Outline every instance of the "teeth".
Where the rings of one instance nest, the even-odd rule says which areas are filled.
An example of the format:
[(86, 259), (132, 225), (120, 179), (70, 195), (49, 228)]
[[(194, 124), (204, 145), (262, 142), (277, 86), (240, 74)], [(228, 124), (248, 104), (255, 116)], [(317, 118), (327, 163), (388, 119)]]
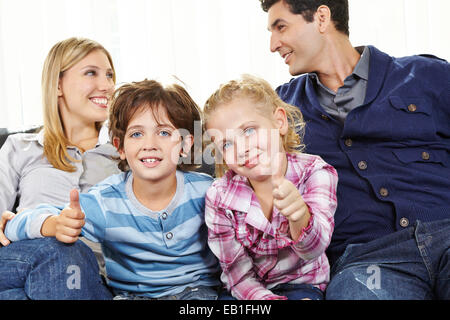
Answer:
[(107, 105), (108, 101), (106, 98), (92, 98), (91, 101), (97, 104), (103, 105)]
[(149, 158), (147, 159), (143, 159), (142, 162), (146, 162), (151, 163), (158, 161), (158, 159), (153, 158)]

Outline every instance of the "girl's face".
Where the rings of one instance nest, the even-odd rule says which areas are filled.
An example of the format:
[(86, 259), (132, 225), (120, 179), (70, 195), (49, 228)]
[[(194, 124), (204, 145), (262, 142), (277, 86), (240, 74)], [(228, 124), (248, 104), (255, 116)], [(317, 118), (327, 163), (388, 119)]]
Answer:
[[(156, 120), (153, 110), (149, 107), (137, 112), (131, 119), (128, 124), (124, 138), (123, 149), (119, 150), (120, 158), (126, 160), (133, 173), (134, 181), (135, 185), (144, 186), (149, 182), (152, 183), (167, 181), (166, 179), (174, 178), (181, 152), (188, 153), (192, 146), (193, 140), (189, 135), (182, 140), (179, 130), (170, 122), (164, 107), (158, 106), (156, 112)], [(112, 140), (117, 148), (119, 144), (119, 140)]]
[(246, 177), (251, 181), (263, 181), (272, 175), (273, 162), (279, 160), (278, 153), (285, 152), (282, 143), (282, 135), (286, 135), (288, 128), (288, 124), (285, 110), (281, 108), (277, 108), (275, 112), (264, 115), (250, 99), (240, 98), (236, 98), (229, 103), (218, 106), (216, 110), (212, 112), (207, 123), (207, 131), (216, 147), (217, 151), (221, 152), (224, 161), (228, 167), (236, 173)]
[(73, 123), (91, 124), (97, 122), (105, 121), (108, 116), (108, 105), (114, 89), (113, 70), (105, 53), (100, 50), (94, 50), (81, 60), (69, 69), (65, 71), (59, 82), (58, 91), (58, 105), (64, 121), (70, 121)]

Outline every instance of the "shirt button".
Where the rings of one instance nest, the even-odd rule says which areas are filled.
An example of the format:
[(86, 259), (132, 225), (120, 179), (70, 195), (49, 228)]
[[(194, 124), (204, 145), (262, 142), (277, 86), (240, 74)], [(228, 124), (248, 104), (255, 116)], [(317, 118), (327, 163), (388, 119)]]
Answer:
[(426, 152), (423, 152), (422, 155), (422, 159), (425, 160), (429, 160), (430, 158), (430, 154)]
[(409, 220), (406, 218), (401, 218), (400, 221), (400, 226), (404, 228), (408, 227), (409, 225)]
[(389, 194), (388, 190), (385, 188), (381, 188), (380, 191), (380, 195), (383, 197), (387, 197)]
[(353, 144), (353, 143), (352, 139), (346, 139), (345, 142), (344, 142), (347, 147), (351, 147)]
[(360, 161), (358, 164), (358, 168), (361, 170), (366, 170), (368, 168), (367, 164), (368, 163), (364, 161)]
[(163, 212), (161, 216), (163, 220), (166, 220), (168, 216), (169, 215), (165, 212)]
[(169, 231), (166, 235), (166, 237), (169, 241), (170, 240), (173, 238), (173, 234), (170, 232)]
[(411, 112), (413, 112), (417, 111), (417, 106), (415, 104), (411, 104), (408, 106), (408, 110)]

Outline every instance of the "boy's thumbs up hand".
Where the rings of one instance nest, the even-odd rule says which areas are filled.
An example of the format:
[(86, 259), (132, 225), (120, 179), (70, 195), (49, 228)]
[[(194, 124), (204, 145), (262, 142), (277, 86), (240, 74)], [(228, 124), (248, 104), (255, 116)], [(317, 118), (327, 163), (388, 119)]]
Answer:
[(83, 227), (85, 223), (85, 216), (81, 209), (79, 201), (79, 194), (77, 190), (73, 189), (70, 193), (70, 203), (69, 207), (65, 208), (57, 217), (56, 222), (56, 232), (55, 236), (57, 240), (66, 243), (72, 243), (77, 241)]

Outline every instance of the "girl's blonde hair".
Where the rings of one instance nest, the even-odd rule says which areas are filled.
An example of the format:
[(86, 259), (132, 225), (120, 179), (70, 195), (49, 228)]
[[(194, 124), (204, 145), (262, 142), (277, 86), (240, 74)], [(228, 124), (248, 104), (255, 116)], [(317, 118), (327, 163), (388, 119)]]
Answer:
[[(204, 118), (204, 132), (206, 132), (209, 119), (216, 109), (230, 103), (235, 99), (242, 98), (250, 99), (254, 103), (256, 111), (270, 119), (277, 108), (283, 108), (286, 112), (289, 125), (288, 131), (286, 135), (282, 136), (282, 141), (285, 151), (289, 153), (299, 153), (303, 151), (304, 147), (303, 140), (305, 125), (302, 114), (298, 108), (283, 101), (281, 99), (268, 82), (255, 76), (244, 74), (240, 79), (234, 80), (220, 86), (218, 90), (209, 97), (205, 104), (203, 112)], [(215, 171), (217, 177), (223, 176), (228, 169), (225, 163), (219, 157), (219, 153), (214, 148), (213, 152), (216, 160)], [(205, 142), (211, 144), (210, 140)]]
[[(76, 161), (67, 153), (67, 147), (70, 143), (64, 133), (64, 126), (59, 112), (58, 101), (58, 88), (59, 82), (65, 71), (69, 69), (85, 57), (94, 50), (101, 50), (107, 57), (113, 71), (113, 81), (116, 81), (113, 62), (110, 54), (104, 47), (95, 41), (89, 39), (73, 37), (56, 43), (49, 52), (44, 63), (41, 82), (42, 88), (42, 99), (44, 120), (44, 124), (43, 128), (44, 132), (44, 155), (53, 167), (60, 170), (71, 172), (76, 170), (71, 162)], [(98, 132), (103, 124), (101, 122), (95, 124)]]

